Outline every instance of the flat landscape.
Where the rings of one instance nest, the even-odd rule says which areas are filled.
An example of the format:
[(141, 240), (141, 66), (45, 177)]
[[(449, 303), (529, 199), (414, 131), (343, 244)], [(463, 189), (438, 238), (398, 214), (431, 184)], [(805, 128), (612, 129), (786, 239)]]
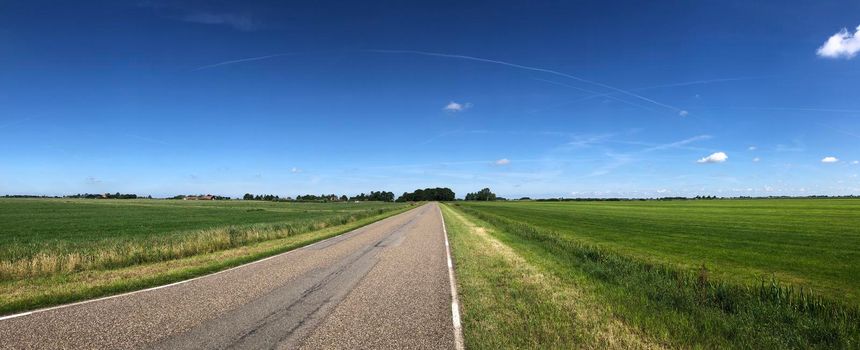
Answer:
[(402, 204), (369, 202), (355, 203), (295, 203), (256, 201), (222, 201), (54, 199), (0, 199), (0, 277), (0, 313), (24, 310), (166, 283), (254, 260), (334, 235), (396, 213), (409, 206)]
[(627, 347), (741, 347), (745, 348), (852, 347), (860, 340), (860, 281), (855, 277), (860, 275), (860, 201), (851, 199), (769, 199), (747, 200), (556, 202), (463, 202), (445, 205), (464, 309), (464, 327), (467, 345), (478, 348), (509, 347), (580, 343)]

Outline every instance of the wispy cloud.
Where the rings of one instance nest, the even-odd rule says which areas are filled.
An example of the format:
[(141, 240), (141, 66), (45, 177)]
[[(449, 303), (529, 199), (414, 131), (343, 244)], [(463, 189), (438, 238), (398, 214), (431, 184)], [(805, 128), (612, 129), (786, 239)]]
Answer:
[(775, 151), (780, 152), (805, 152), (807, 148), (804, 143), (801, 139), (793, 139), (791, 145), (779, 144), (776, 146)]
[(444, 111), (453, 112), (461, 112), (466, 110), (472, 107), (472, 104), (468, 102), (464, 103), (460, 103), (452, 101), (445, 106), (443, 108)]
[(290, 170), (290, 172), (294, 174), (300, 173), (304, 172), (302, 171), (304, 170), (297, 167), (292, 167)]
[(708, 156), (697, 160), (697, 163), (703, 164), (712, 163), (722, 163), (728, 160), (728, 155), (724, 152), (715, 152)]
[(195, 12), (182, 17), (182, 20), (187, 22), (214, 25), (225, 25), (241, 31), (253, 31), (260, 28), (260, 24), (254, 20), (251, 16), (246, 14), (226, 13)]
[(846, 28), (828, 38), (828, 39), (817, 51), (818, 56), (829, 58), (844, 58), (849, 59), (855, 57), (858, 52), (860, 52), (860, 27), (859, 25), (854, 33), (849, 32)]
[(752, 159), (753, 160), (751, 161), (756, 163), (761, 161), (761, 158), (759, 157), (755, 157)]
[(508, 165), (512, 162), (510, 160), (506, 158), (502, 158), (502, 159), (497, 160), (493, 163), (498, 166), (503, 166)]
[(848, 131), (842, 128), (837, 127), (822, 123), (817, 124), (833, 130), (842, 134), (856, 138), (860, 138), (860, 134)]
[(682, 147), (695, 142), (711, 139), (712, 137), (709, 135), (699, 135), (690, 138), (670, 143), (658, 145), (644, 149), (642, 152), (650, 152), (670, 149), (675, 148)]
[(839, 162), (839, 159), (836, 157), (832, 156), (828, 156), (821, 159), (822, 164), (823, 163), (835, 163)]
[(630, 144), (647, 146), (648, 147), (631, 153), (616, 153), (608, 150), (605, 154), (611, 161), (597, 168), (584, 177), (602, 176), (609, 173), (615, 169), (640, 160), (641, 156), (649, 153), (679, 148), (688, 148), (687, 145), (700, 141), (710, 139), (711, 135), (699, 135), (682, 140), (661, 144), (648, 144), (637, 142), (627, 142)]

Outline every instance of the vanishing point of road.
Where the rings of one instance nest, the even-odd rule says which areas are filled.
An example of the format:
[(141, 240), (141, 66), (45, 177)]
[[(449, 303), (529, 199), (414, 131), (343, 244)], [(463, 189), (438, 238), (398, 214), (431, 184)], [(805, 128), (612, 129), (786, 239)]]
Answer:
[(431, 203), (333, 238), (253, 263), (177, 284), (61, 307), (49, 309), (0, 320), (0, 348), (21, 349), (139, 349), (284, 349), (381, 348), (452, 349), (461, 341), (455, 330), (459, 322), (443, 224), (437, 203)]

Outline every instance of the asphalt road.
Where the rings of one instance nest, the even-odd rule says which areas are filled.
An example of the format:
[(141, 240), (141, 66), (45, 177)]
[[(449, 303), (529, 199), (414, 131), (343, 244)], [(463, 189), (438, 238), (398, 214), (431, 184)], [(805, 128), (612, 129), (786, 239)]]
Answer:
[(44, 311), (0, 321), (0, 349), (135, 349), (139, 348), (166, 349), (424, 348), (429, 349), (455, 348), (455, 338), (452, 322), (451, 293), (446, 256), (445, 237), (437, 204), (431, 203), (339, 236), (255, 263), (172, 286)]

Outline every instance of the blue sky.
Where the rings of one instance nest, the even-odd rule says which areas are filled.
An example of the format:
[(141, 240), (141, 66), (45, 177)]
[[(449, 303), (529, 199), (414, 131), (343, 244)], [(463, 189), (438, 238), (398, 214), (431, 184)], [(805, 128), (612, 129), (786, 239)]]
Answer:
[(0, 8), (0, 193), (57, 194), (115, 191), (164, 196), (184, 193), (243, 194), (355, 193), (373, 190), (410, 191), (419, 187), (451, 186), (459, 196), (486, 186), (503, 196), (560, 197), (860, 194), (860, 67), (859, 2), (678, 1), (655, 4), (634, 1), (518, 2), (393, 1), (346, 5), (339, 2), (92, 1), (76, 4), (47, 1), (5, 1)]

